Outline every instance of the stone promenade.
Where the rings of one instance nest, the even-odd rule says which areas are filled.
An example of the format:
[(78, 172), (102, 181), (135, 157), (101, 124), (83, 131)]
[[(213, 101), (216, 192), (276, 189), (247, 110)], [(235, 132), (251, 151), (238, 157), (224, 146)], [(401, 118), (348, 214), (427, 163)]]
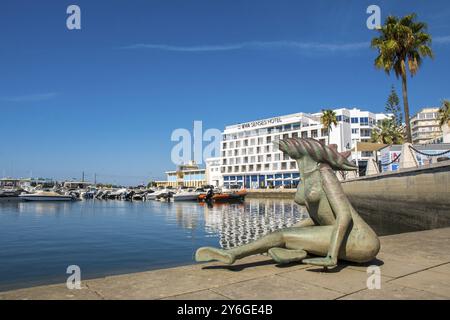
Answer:
[[(381, 237), (382, 247), (377, 259), (366, 265), (340, 264), (337, 268), (325, 271), (321, 268), (295, 264), (286, 266), (277, 266), (266, 256), (254, 256), (238, 261), (235, 265), (228, 267), (217, 263), (199, 264), (138, 273), (121, 275), (83, 281), (81, 290), (68, 290), (64, 284), (35, 287), (0, 293), (0, 300), (5, 299), (190, 299), (194, 300), (205, 299), (381, 299), (450, 299), (450, 228), (432, 230)], [(368, 290), (367, 284), (367, 265), (378, 265), (381, 271), (381, 289)]]

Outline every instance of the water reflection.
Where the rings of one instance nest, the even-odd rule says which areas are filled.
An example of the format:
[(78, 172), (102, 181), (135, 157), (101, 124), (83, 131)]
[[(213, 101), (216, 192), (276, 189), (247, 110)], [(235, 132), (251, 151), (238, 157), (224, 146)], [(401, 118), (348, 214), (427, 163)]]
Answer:
[(204, 214), (205, 232), (208, 234), (218, 234), (221, 247), (226, 249), (245, 244), (257, 239), (266, 234), (282, 228), (291, 226), (300, 220), (309, 217), (304, 207), (299, 206), (291, 201), (269, 200), (255, 200), (246, 201), (244, 204), (233, 204), (215, 205), (212, 207), (205, 206)]

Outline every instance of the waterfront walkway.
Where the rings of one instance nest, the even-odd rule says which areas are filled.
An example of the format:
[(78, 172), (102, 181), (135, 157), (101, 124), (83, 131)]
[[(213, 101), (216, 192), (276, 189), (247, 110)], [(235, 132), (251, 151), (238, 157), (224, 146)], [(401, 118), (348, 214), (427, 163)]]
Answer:
[(64, 284), (43, 286), (0, 293), (0, 299), (189, 299), (367, 299), (450, 299), (450, 228), (432, 230), (381, 237), (382, 248), (376, 260), (369, 264), (379, 266), (381, 271), (381, 289), (367, 290), (367, 266), (347, 264), (343, 264), (324, 273), (322, 268), (301, 265), (277, 266), (265, 256), (254, 256), (238, 261), (234, 266), (225, 267), (217, 263), (201, 264), (82, 281), (82, 290), (68, 290)]

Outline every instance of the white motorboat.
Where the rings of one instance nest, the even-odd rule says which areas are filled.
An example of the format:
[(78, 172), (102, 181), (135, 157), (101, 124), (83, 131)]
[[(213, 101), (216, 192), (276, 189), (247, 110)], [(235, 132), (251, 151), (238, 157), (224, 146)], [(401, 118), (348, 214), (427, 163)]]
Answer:
[(173, 201), (194, 201), (198, 200), (198, 197), (203, 194), (206, 194), (207, 192), (204, 188), (200, 188), (192, 189), (194, 188), (191, 188), (187, 189), (183, 189), (179, 190), (176, 194), (173, 195)]
[(50, 191), (37, 191), (39, 192), (29, 194), (25, 193), (20, 194), (19, 196), (22, 200), (29, 201), (72, 201), (76, 199), (73, 196), (69, 195), (62, 195), (58, 193)]
[(167, 189), (161, 189), (159, 190), (154, 191), (156, 192), (148, 193), (146, 196), (146, 200), (156, 200), (156, 198), (163, 195), (164, 194), (168, 193), (170, 191)]
[(196, 201), (201, 193), (202, 192), (194, 191), (182, 191), (178, 193), (175, 193), (172, 197), (173, 201)]

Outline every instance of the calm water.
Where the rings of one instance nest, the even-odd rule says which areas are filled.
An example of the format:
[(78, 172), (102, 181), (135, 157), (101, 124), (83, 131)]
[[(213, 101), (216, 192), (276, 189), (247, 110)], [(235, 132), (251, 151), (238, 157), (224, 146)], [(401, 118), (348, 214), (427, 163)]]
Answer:
[(100, 201), (90, 200), (64, 203), (35, 202), (0, 203), (0, 291), (16, 288), (56, 282), (64, 282), (68, 276), (65, 272), (68, 266), (74, 264), (80, 266), (82, 279), (97, 277), (114, 274), (140, 271), (193, 263), (193, 254), (198, 247), (207, 245), (227, 248), (245, 243), (277, 229), (291, 225), (308, 216), (304, 208), (296, 205), (292, 201), (272, 200), (250, 200), (242, 204), (215, 205), (212, 209), (194, 202), (166, 203), (151, 201), (146, 202)]

